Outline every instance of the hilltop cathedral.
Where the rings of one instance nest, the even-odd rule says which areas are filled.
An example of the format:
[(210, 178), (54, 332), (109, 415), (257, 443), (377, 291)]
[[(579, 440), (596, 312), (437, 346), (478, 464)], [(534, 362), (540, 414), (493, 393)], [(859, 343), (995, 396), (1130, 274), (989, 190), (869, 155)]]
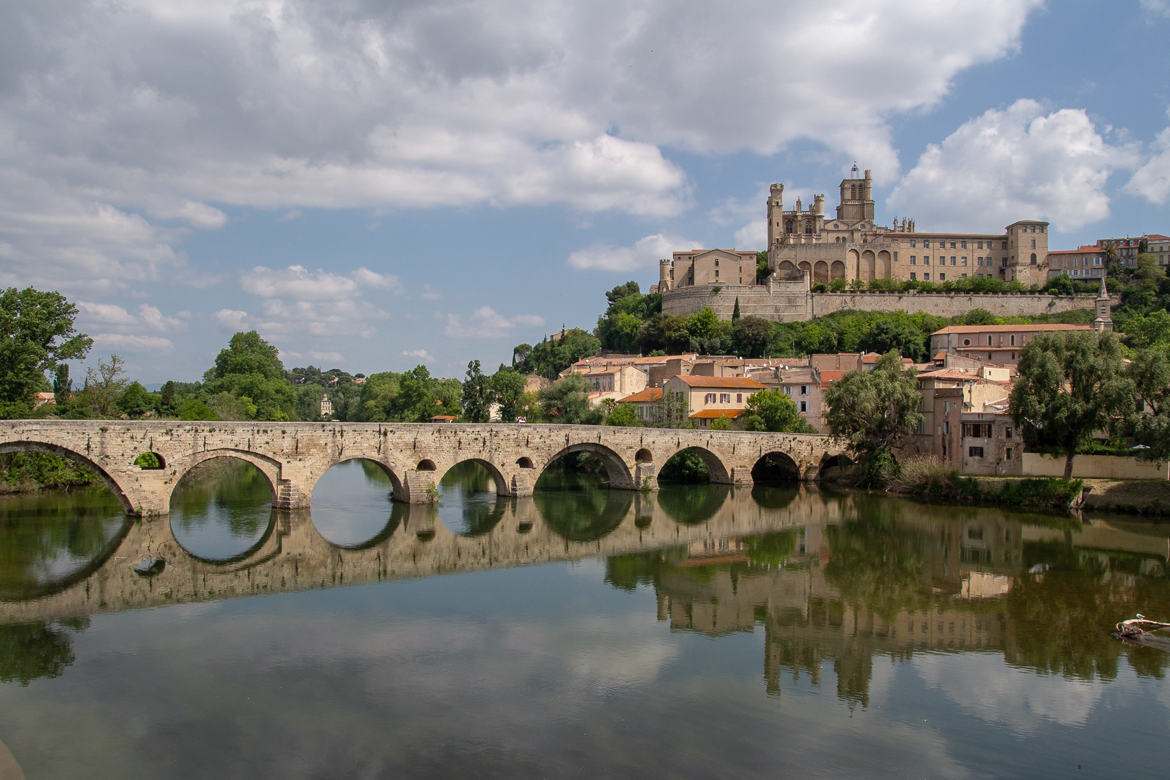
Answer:
[[(1026, 285), (1043, 284), (1047, 279), (1048, 222), (1033, 220), (1016, 221), (999, 234), (971, 233), (919, 233), (912, 218), (894, 219), (891, 228), (875, 223), (871, 170), (859, 178), (856, 164), (849, 178), (842, 179), (836, 217), (825, 217), (823, 194), (815, 195), (813, 205), (805, 211), (799, 198), (793, 210), (783, 208), (783, 184), (772, 184), (767, 202), (768, 267), (779, 280), (801, 280), (808, 284), (881, 279), (942, 282), (979, 277), (1021, 282)], [(665, 293), (685, 287), (701, 285), (748, 285), (755, 282), (756, 252), (729, 250), (691, 250), (660, 261), (659, 291)]]

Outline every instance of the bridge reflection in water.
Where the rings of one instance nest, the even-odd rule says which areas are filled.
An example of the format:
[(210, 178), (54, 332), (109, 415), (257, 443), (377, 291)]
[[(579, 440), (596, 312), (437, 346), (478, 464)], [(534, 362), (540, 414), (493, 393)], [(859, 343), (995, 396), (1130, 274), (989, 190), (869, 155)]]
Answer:
[[(916, 651), (996, 650), (1010, 663), (1085, 678), (1114, 676), (1123, 651), (1139, 674), (1164, 674), (1168, 656), (1143, 648), (1124, 648), (1105, 633), (1107, 625), (1152, 603), (1169, 603), (1167, 530), (1162, 526), (1033, 518), (986, 509), (930, 507), (858, 494), (833, 495), (810, 489), (704, 487), (661, 490), (658, 494), (594, 490), (571, 495), (572, 507), (538, 493), (534, 499), (499, 498), (481, 506), (461, 499), (462, 525), (439, 505), (394, 505), (384, 523), (365, 540), (326, 541), (309, 512), (273, 513), (260, 542), (244, 555), (225, 562), (203, 561), (180, 548), (166, 520), (132, 522), (111, 540), (96, 561), (61, 582), (0, 603), (0, 624), (85, 625), (76, 621), (94, 613), (600, 557), (606, 558), (606, 582), (619, 589), (653, 588), (659, 617), (673, 629), (715, 636), (764, 629), (767, 692), (778, 695), (784, 675), (808, 675), (817, 684), (825, 661), (833, 664), (840, 699), (866, 706), (875, 654), (907, 659)], [(131, 565), (147, 554), (165, 559), (165, 567), (152, 577), (136, 574)]]

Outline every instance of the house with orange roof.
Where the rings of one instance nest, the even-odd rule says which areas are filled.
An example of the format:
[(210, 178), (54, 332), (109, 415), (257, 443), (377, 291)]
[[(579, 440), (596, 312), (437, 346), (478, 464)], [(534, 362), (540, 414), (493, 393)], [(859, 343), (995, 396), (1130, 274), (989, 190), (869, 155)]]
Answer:
[(754, 380), (740, 377), (720, 377), (686, 375), (672, 377), (666, 381), (663, 387), (663, 397), (681, 399), (680, 406), (685, 410), (687, 418), (702, 427), (707, 427), (713, 419), (723, 417), (733, 419), (739, 416), (747, 407), (747, 401), (751, 396), (766, 388), (763, 384)]
[(646, 425), (664, 422), (664, 411), (662, 407), (663, 389), (659, 387), (650, 387), (620, 399), (617, 403), (626, 404), (633, 406), (638, 417)]

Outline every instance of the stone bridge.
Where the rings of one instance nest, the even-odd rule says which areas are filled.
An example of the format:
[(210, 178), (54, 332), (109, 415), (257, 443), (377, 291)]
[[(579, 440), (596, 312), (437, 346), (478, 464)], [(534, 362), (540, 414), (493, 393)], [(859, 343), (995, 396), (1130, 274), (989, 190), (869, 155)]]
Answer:
[[(437, 483), (448, 469), (460, 462), (473, 461), (482, 464), (492, 476), (498, 496), (528, 496), (543, 470), (567, 453), (587, 452), (599, 457), (605, 466), (611, 489), (652, 490), (657, 487), (657, 470), (679, 451), (692, 450), (706, 463), (713, 484), (751, 485), (753, 469), (765, 458), (786, 465), (794, 478), (812, 482), (844, 452), (839, 443), (826, 435), (562, 425), (495, 424), (426, 424), (126, 421), (0, 420), (0, 452), (41, 451), (69, 457), (94, 470), (119, 498), (130, 515), (168, 515), (172, 490), (187, 472), (204, 461), (225, 456), (253, 463), (269, 479), (277, 509), (308, 509), (315, 484), (330, 467), (347, 460), (366, 459), (377, 463), (389, 474), (396, 502), (429, 504), (437, 499)], [(143, 468), (134, 463), (144, 452), (155, 455), (162, 468)]]
[[(688, 507), (685, 518), (672, 513), (672, 505), (652, 493), (611, 491), (596, 534), (580, 539), (541, 513), (539, 502), (531, 498), (499, 500), (500, 519), (485, 534), (455, 534), (441, 522), (434, 505), (397, 505), (382, 532), (361, 545), (339, 547), (318, 534), (309, 512), (274, 512), (266, 535), (250, 552), (226, 563), (200, 560), (179, 547), (166, 520), (128, 520), (121, 533), (91, 563), (64, 579), (18, 595), (0, 593), (0, 624), (69, 618), (97, 613), (265, 594), (327, 588), (400, 579), (574, 560), (685, 546), (691, 559), (729, 553), (720, 541), (741, 536), (840, 523), (857, 510), (853, 503), (806, 488), (786, 493), (784, 505), (757, 503), (748, 489), (712, 488), (702, 508)], [(133, 565), (147, 555), (165, 560), (162, 571), (150, 577), (134, 573)]]

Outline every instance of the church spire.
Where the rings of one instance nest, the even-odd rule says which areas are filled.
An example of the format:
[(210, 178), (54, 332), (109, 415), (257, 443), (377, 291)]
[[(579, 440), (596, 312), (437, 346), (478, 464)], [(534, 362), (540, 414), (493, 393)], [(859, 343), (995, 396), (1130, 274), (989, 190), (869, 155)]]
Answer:
[(1098, 332), (1109, 331), (1113, 331), (1113, 322), (1111, 318), (1111, 301), (1106, 286), (1106, 275), (1103, 268), (1099, 291), (1096, 300), (1096, 316), (1092, 324), (1094, 330)]

